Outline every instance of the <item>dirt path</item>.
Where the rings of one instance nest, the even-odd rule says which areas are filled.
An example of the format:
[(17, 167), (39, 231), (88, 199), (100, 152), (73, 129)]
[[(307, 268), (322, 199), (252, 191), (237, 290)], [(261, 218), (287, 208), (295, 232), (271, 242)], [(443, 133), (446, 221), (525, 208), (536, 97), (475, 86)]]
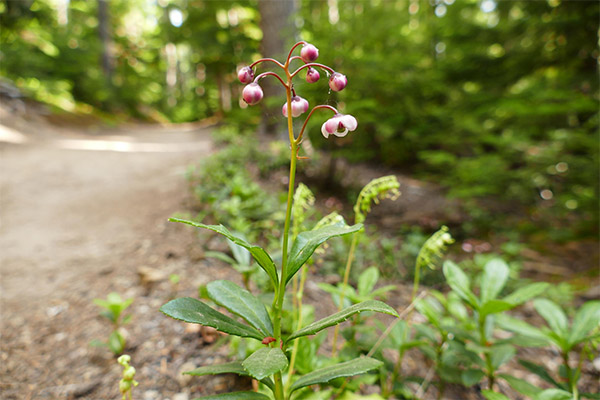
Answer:
[[(210, 131), (206, 128), (187, 126), (164, 128), (135, 126), (118, 130), (64, 131), (38, 124), (28, 125), (10, 124), (8, 119), (0, 118), (0, 292), (1, 309), (0, 399), (52, 398), (115, 398), (118, 394), (118, 367), (107, 350), (90, 348), (91, 339), (105, 339), (111, 328), (96, 316), (98, 309), (91, 301), (114, 291), (136, 299), (131, 311), (135, 318), (130, 331), (130, 349), (138, 353), (135, 362), (138, 366), (153, 353), (154, 363), (166, 362), (159, 357), (161, 330), (150, 333), (162, 316), (157, 311), (166, 295), (148, 296), (147, 288), (142, 287), (137, 272), (141, 266), (163, 271), (161, 285), (169, 285), (165, 275), (168, 271), (184, 274), (187, 257), (179, 258), (192, 236), (167, 222), (168, 217), (183, 209), (187, 192), (184, 175), (187, 165), (211, 152)], [(154, 368), (150, 363), (139, 371), (147, 392), (154, 382), (168, 393), (178, 392), (181, 387), (152, 381)]]

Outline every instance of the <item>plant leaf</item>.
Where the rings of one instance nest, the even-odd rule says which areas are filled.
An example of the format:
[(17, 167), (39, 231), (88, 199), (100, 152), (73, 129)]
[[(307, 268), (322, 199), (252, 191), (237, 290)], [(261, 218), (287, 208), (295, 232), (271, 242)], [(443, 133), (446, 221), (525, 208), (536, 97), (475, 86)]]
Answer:
[(466, 274), (454, 263), (450, 260), (444, 261), (443, 269), (443, 273), (449, 285), (455, 293), (457, 293), (461, 298), (469, 303), (473, 308), (478, 309), (478, 300), (470, 289), (470, 281)]
[(498, 316), (496, 320), (499, 326), (509, 331), (525, 336), (541, 340), (547, 343), (551, 340), (543, 331), (531, 325), (526, 322), (508, 315), (504, 314)]
[(544, 380), (552, 384), (557, 387), (566, 389), (566, 386), (557, 382), (546, 370), (546, 369), (541, 366), (529, 361), (523, 360), (519, 360), (519, 363), (527, 369), (537, 375)]
[(265, 347), (258, 350), (252, 354), (242, 362), (242, 366), (245, 368), (249, 375), (258, 380), (261, 380), (282, 370), (288, 366), (288, 359), (279, 347), (269, 348), (271, 347)]
[(483, 390), (482, 393), (484, 397), (488, 400), (510, 400), (508, 397), (503, 394), (499, 393), (489, 390)]
[(270, 400), (271, 398), (263, 394), (255, 392), (249, 391), (244, 391), (240, 392), (224, 393), (215, 395), (205, 396), (193, 400), (201, 400), (199, 399), (206, 400)]
[(527, 285), (518, 289), (514, 292), (507, 296), (502, 299), (505, 301), (511, 303), (516, 306), (521, 304), (542, 293), (549, 287), (549, 284), (545, 282), (539, 282)]
[(520, 379), (508, 374), (499, 374), (500, 377), (507, 381), (512, 388), (518, 392), (529, 397), (534, 397), (543, 390), (522, 379)]
[(273, 261), (265, 250), (258, 246), (250, 244), (241, 238), (234, 236), (227, 228), (222, 225), (207, 225), (177, 218), (170, 218), (169, 221), (184, 223), (196, 227), (211, 230), (224, 236), (234, 243), (248, 250), (257, 262), (270, 278), (274, 288), (278, 288), (278, 277), (277, 270)]
[(300, 233), (294, 242), (290, 251), (287, 268), (286, 284), (304, 264), (321, 244), (332, 237), (347, 235), (358, 231), (362, 228), (363, 224), (357, 224), (352, 226), (328, 226), (313, 230)]
[(218, 280), (209, 283), (207, 286), (208, 295), (214, 302), (224, 307), (232, 313), (241, 317), (258, 330), (265, 336), (273, 336), (273, 328), (271, 320), (263, 303), (248, 291), (227, 280)]
[(291, 385), (291, 392), (292, 392), (301, 388), (316, 384), (326, 383), (336, 378), (343, 377), (347, 377), (365, 373), (381, 366), (384, 362), (368, 357), (362, 357), (330, 366), (328, 366), (311, 372), (303, 376)]
[(239, 322), (215, 310), (197, 299), (187, 297), (172, 300), (161, 307), (159, 310), (169, 317), (191, 323), (212, 327), (220, 331), (236, 336), (253, 338), (261, 341), (265, 337), (259, 331), (254, 328)]
[(382, 302), (374, 300), (370, 300), (368, 301), (362, 302), (346, 308), (341, 311), (313, 323), (291, 334), (286, 340), (286, 343), (293, 339), (300, 337), (314, 334), (328, 327), (336, 325), (346, 320), (353, 315), (361, 312), (370, 311), (388, 314), (399, 318), (399, 316), (393, 308)]
[(576, 314), (573, 320), (570, 335), (568, 341), (571, 347), (585, 339), (588, 332), (600, 324), (600, 301), (589, 301), (580, 308)]
[(358, 281), (358, 285), (357, 290), (359, 295), (363, 296), (368, 295), (372, 292), (379, 278), (379, 270), (375, 267), (369, 267), (360, 274)]
[(512, 345), (505, 344), (499, 345), (492, 346), (491, 351), (491, 362), (494, 369), (498, 369), (501, 365), (510, 360), (516, 353), (516, 349)]
[(461, 377), (462, 384), (467, 387), (471, 387), (478, 383), (485, 375), (486, 374), (482, 371), (483, 370), (470, 368), (462, 372)]
[[(249, 376), (249, 374), (244, 368), (241, 361), (235, 361), (227, 363), (200, 367), (193, 370), (184, 372), (183, 374), (188, 375), (197, 376), (212, 375), (232, 373), (242, 376)], [(274, 387), (273, 382), (268, 377), (260, 381), (273, 390)]]
[(535, 398), (535, 400), (573, 400), (573, 395), (565, 390), (557, 389), (546, 389), (538, 394)]
[(480, 299), (482, 304), (494, 299), (497, 297), (505, 285), (509, 275), (509, 266), (502, 260), (497, 258), (491, 260), (485, 264), (483, 273), (481, 277), (480, 292)]
[(552, 301), (545, 299), (536, 299), (533, 304), (537, 312), (545, 319), (552, 331), (562, 338), (566, 340), (568, 329), (568, 320), (562, 309)]
[(480, 309), (480, 315), (485, 316), (492, 314), (500, 313), (504, 311), (509, 310), (515, 307), (515, 305), (511, 303), (501, 300), (492, 299), (483, 304)]

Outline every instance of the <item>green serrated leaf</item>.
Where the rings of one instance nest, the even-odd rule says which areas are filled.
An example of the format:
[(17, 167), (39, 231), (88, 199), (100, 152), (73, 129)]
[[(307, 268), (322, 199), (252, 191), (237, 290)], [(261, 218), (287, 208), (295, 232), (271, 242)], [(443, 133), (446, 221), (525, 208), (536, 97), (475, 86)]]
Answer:
[(273, 336), (273, 328), (272, 323), (265, 306), (262, 302), (248, 291), (227, 280), (219, 280), (208, 283), (207, 287), (208, 295), (214, 302), (224, 307), (232, 313), (241, 317), (258, 330), (265, 336)]
[(571, 347), (584, 340), (589, 331), (600, 324), (600, 301), (591, 301), (584, 304), (577, 312), (573, 320), (571, 330), (568, 341)]
[(483, 390), (482, 393), (484, 397), (488, 400), (510, 400), (508, 397), (503, 394), (491, 391), (492, 390)]
[(451, 289), (474, 308), (478, 310), (478, 300), (470, 289), (470, 281), (466, 274), (453, 262), (448, 260), (443, 263), (443, 273)]
[(205, 396), (197, 398), (193, 400), (270, 400), (271, 398), (263, 394), (255, 392), (249, 391), (244, 391), (240, 392), (225, 393), (216, 395)]
[(251, 376), (258, 380), (261, 380), (278, 372), (284, 369), (288, 366), (288, 359), (279, 347), (270, 348), (266, 347), (258, 350), (252, 354), (241, 363), (248, 373)]
[(399, 318), (399, 316), (393, 308), (382, 302), (374, 300), (371, 300), (362, 302), (346, 308), (341, 311), (313, 323), (295, 332), (286, 339), (286, 343), (295, 338), (314, 334), (324, 329), (338, 324), (348, 319), (353, 315), (361, 312), (370, 311), (388, 314)]
[(508, 374), (500, 374), (499, 376), (508, 382), (511, 387), (518, 392), (529, 397), (534, 397), (543, 390), (522, 379), (520, 379)]
[(278, 288), (278, 277), (277, 270), (273, 261), (265, 250), (258, 246), (250, 244), (241, 238), (233, 235), (227, 228), (222, 225), (207, 225), (177, 218), (170, 218), (169, 221), (184, 223), (199, 228), (208, 229), (223, 235), (224, 236), (234, 243), (248, 250), (262, 269), (267, 273), (270, 278), (274, 288)]
[(220, 331), (236, 336), (253, 338), (261, 341), (265, 337), (259, 331), (254, 328), (239, 322), (219, 312), (202, 302), (196, 299), (187, 297), (188, 298), (179, 298), (171, 301), (161, 307), (159, 310), (169, 317), (191, 323), (212, 327)]
[(507, 296), (502, 299), (505, 301), (511, 303), (516, 306), (522, 304), (546, 291), (549, 285), (548, 283), (544, 282), (540, 282), (536, 283), (530, 284), (518, 289), (514, 292)]
[[(234, 361), (227, 363), (200, 367), (193, 370), (184, 372), (183, 374), (195, 376), (215, 375), (233, 373), (242, 376), (250, 376), (248, 372), (244, 368), (241, 361)], [(273, 382), (269, 378), (265, 378), (260, 381), (273, 390), (274, 387)]]
[(291, 385), (291, 392), (292, 392), (301, 388), (316, 384), (326, 383), (334, 379), (341, 377), (347, 377), (362, 374), (379, 367), (384, 364), (381, 361), (367, 357), (363, 357), (326, 367), (318, 370), (313, 371), (303, 376)]
[(505, 285), (509, 275), (509, 269), (507, 264), (503, 260), (495, 258), (485, 264), (483, 273), (481, 277), (480, 290), (480, 298), (482, 304), (494, 299), (497, 297)]
[(568, 320), (562, 309), (552, 301), (545, 299), (536, 299), (533, 303), (536, 310), (546, 321), (553, 332), (557, 334), (561, 338), (566, 339), (568, 331)]
[(314, 230), (304, 232), (300, 233), (294, 242), (290, 251), (287, 268), (286, 284), (296, 273), (322, 243), (331, 238), (350, 234), (358, 231), (362, 228), (362, 224), (357, 224), (349, 227), (339, 226), (328, 226)]

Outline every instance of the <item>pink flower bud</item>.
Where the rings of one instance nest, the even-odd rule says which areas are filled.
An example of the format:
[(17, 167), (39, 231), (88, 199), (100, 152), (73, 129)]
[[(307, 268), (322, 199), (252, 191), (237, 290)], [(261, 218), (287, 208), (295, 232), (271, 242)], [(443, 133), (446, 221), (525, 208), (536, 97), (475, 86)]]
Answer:
[(256, 83), (251, 83), (244, 87), (242, 94), (244, 101), (249, 105), (254, 105), (260, 102), (264, 95), (261, 87)]
[(316, 69), (309, 67), (307, 71), (306, 77), (306, 81), (309, 83), (313, 83), (317, 82), (320, 78), (320, 74), (319, 73)]
[(329, 85), (332, 90), (337, 92), (342, 90), (346, 87), (347, 83), (347, 79), (345, 75), (336, 72), (331, 75), (329, 82)]
[(327, 138), (331, 134), (340, 137), (344, 137), (350, 131), (354, 131), (357, 127), (357, 121), (354, 117), (350, 115), (336, 114), (335, 116), (327, 120), (322, 126), (321, 130), (324, 137)]
[[(298, 96), (294, 96), (291, 101), (292, 113), (292, 117), (297, 117), (308, 110), (309, 104), (307, 100)], [(283, 104), (282, 110), (282, 114), (287, 118), (287, 102)]]
[(252, 82), (254, 78), (254, 73), (252, 69), (248, 66), (241, 68), (238, 72), (238, 78), (240, 82), (244, 84), (248, 84)]
[(301, 50), (301, 57), (304, 62), (307, 63), (313, 62), (317, 59), (319, 54), (318, 50), (314, 45), (310, 44), (304, 44)]

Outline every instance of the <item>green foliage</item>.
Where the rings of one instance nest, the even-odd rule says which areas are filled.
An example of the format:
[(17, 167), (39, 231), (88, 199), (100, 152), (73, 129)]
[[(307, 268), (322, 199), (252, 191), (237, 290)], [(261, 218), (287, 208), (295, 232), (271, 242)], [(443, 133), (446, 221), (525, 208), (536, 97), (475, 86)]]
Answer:
[(353, 376), (364, 373), (377, 368), (383, 364), (380, 361), (366, 357), (356, 359), (337, 364), (313, 371), (303, 376), (299, 379), (291, 386), (291, 390), (294, 391), (307, 386), (326, 383), (336, 378), (343, 377)]
[(595, 201), (599, 191), (598, 165), (598, 83), (595, 64), (598, 8), (590, 2), (495, 2), (495, 9), (486, 13), (477, 1), (457, 1), (451, 4), (421, 1), (391, 2), (382, 1), (335, 8), (337, 18), (333, 19), (327, 2), (302, 2), (303, 38), (329, 38), (319, 46), (322, 52), (339, 54), (349, 75), (352, 90), (330, 94), (326, 101), (345, 103), (345, 112), (360, 116), (360, 135), (354, 136), (347, 145), (334, 151), (353, 160), (379, 159), (444, 184), (451, 194), (467, 201), (465, 209), (476, 219), (466, 229), (482, 231), (519, 228), (520, 232), (537, 232), (552, 240), (564, 240), (577, 235), (597, 234), (598, 212)]
[(291, 334), (286, 341), (289, 341), (303, 336), (312, 335), (326, 328), (337, 325), (358, 313), (369, 311), (381, 313), (399, 317), (397, 313), (394, 309), (382, 302), (374, 300), (368, 300), (346, 308), (341, 311), (313, 323)]
[(108, 294), (106, 300), (102, 299), (94, 299), (94, 305), (95, 304), (104, 309), (104, 311), (100, 312), (100, 315), (107, 319), (112, 323), (113, 329), (106, 342), (94, 340), (91, 345), (98, 346), (106, 346), (116, 355), (120, 354), (124, 351), (126, 344), (125, 338), (120, 331), (121, 327), (129, 322), (131, 318), (131, 315), (124, 316), (123, 313), (131, 304), (133, 302), (133, 298), (123, 300), (118, 293), (114, 292)]

